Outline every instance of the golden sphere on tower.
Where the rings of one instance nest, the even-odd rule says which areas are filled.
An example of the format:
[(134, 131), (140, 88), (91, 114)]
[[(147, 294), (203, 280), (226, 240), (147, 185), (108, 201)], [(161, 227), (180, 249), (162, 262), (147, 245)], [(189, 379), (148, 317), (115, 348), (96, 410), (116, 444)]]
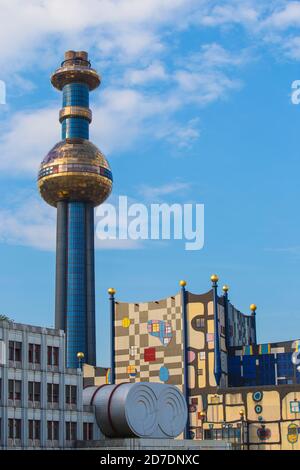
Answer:
[(110, 295), (114, 295), (116, 292), (117, 291), (113, 288), (109, 288), (108, 291), (108, 292)]
[(187, 283), (186, 282), (185, 280), (180, 280), (179, 284), (180, 284), (181, 287), (185, 287)]
[(257, 308), (258, 307), (254, 304), (251, 304), (250, 306), (250, 310), (253, 312), (255, 312)]
[(83, 352), (78, 352), (77, 354), (77, 358), (80, 360), (84, 358), (85, 356)]
[(212, 282), (218, 282), (219, 278), (218, 275), (214, 274), (210, 276), (212, 277), (210, 278)]
[(229, 286), (228, 285), (224, 285), (222, 289), (223, 289), (224, 292), (228, 292), (229, 290)]
[(38, 177), (38, 185), (41, 196), (48, 204), (56, 207), (58, 202), (62, 201), (79, 202), (88, 202), (95, 206), (97, 206), (104, 202), (110, 194), (112, 189), (112, 173), (109, 165), (105, 157), (99, 149), (88, 140), (76, 138), (78, 139), (67, 139), (57, 143), (42, 161)]

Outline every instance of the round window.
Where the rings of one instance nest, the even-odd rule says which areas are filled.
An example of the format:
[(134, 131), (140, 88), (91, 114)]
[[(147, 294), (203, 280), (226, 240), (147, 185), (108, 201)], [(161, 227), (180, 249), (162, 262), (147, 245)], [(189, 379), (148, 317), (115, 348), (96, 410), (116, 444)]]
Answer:
[(255, 408), (255, 412), (258, 414), (262, 413), (262, 406), (260, 405), (256, 405)]
[(257, 392), (254, 392), (252, 396), (253, 400), (257, 402), (262, 400), (263, 396), (263, 392), (259, 391), (255, 391)]

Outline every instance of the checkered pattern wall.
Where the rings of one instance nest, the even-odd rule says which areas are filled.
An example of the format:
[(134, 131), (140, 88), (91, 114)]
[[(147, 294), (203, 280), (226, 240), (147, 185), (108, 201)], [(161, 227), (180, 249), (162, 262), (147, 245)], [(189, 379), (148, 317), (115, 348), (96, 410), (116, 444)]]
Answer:
[(116, 382), (130, 381), (131, 382), (148, 380), (169, 383), (181, 387), (183, 383), (183, 351), (181, 295), (178, 295), (154, 302), (140, 303), (130, 303), (116, 302), (115, 311), (116, 318), (115, 325), (115, 337)]

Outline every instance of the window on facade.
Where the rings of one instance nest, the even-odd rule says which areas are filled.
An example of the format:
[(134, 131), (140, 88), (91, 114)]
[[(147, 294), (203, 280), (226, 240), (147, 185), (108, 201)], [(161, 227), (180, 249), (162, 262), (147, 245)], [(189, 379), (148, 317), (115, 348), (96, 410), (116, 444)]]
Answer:
[(17, 362), (21, 362), (22, 358), (22, 344), (21, 342), (13, 341), (9, 341), (9, 360), (12, 361)]
[(293, 413), (299, 413), (300, 411), (300, 402), (299, 402), (295, 400), (296, 401), (291, 401), (290, 404), (290, 412)]
[(77, 389), (76, 385), (66, 385), (66, 403), (69, 404), (76, 404), (77, 402)]
[(47, 364), (50, 366), (58, 366), (59, 364), (59, 347), (49, 346), (47, 348)]
[(196, 327), (199, 328), (204, 328), (205, 324), (205, 320), (206, 319), (197, 317), (195, 323), (196, 323)]
[(8, 396), (10, 400), (21, 400), (21, 381), (17, 380), (10, 379), (8, 382)]
[(28, 359), (29, 363), (34, 364), (40, 364), (41, 362), (41, 346), (38, 344), (29, 344), (28, 347)]
[(28, 435), (29, 439), (36, 440), (40, 440), (40, 421), (38, 420), (29, 420), (28, 423)]
[(8, 437), (11, 439), (21, 439), (21, 420), (19, 419), (8, 419)]
[(83, 439), (86, 440), (93, 440), (93, 423), (89, 423), (85, 422), (83, 424)]
[(199, 351), (199, 359), (201, 360), (205, 360), (205, 351), (201, 351), (200, 353)]
[(53, 440), (58, 441), (59, 439), (59, 422), (57, 421), (48, 421), (47, 424), (47, 439), (53, 441)]
[(135, 356), (137, 353), (137, 348), (138, 350), (137, 346), (131, 346), (129, 352), (130, 352), (130, 356)]
[(59, 384), (52, 384), (48, 383), (47, 386), (47, 399), (48, 403), (58, 403), (59, 401)]
[(66, 422), (66, 440), (70, 441), (78, 439), (77, 438), (77, 423), (75, 422)]
[(222, 440), (223, 436), (223, 430), (221, 429), (207, 429), (209, 430), (204, 430), (204, 439), (213, 440)]
[(198, 369), (198, 373), (199, 377), (201, 375), (203, 375), (203, 369)]
[(41, 386), (40, 382), (28, 382), (28, 400), (34, 402), (32, 401), (40, 402), (40, 396)]

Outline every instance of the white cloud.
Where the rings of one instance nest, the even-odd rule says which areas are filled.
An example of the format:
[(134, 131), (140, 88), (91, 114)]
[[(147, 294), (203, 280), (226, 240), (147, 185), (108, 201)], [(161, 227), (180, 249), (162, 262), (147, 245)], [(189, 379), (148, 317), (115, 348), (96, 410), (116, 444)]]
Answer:
[(143, 85), (152, 82), (164, 81), (168, 79), (168, 75), (162, 63), (157, 62), (153, 62), (147, 67), (140, 69), (128, 70), (125, 74), (125, 83), (128, 83), (130, 85)]
[[(194, 16), (193, 21), (199, 23), (204, 26), (212, 27), (221, 26), (227, 24), (241, 24), (245, 26), (249, 26), (258, 21), (258, 9), (254, 2), (235, 0), (227, 2), (219, 2), (220, 4), (210, 6), (205, 12), (200, 11)], [(211, 4), (213, 2), (207, 2)]]
[(176, 181), (159, 186), (151, 186), (145, 185), (141, 186), (140, 191), (139, 191), (142, 196), (148, 200), (157, 201), (155, 200), (160, 199), (163, 197), (171, 195), (188, 190), (192, 184), (184, 182)]
[[(55, 251), (56, 229), (56, 209), (45, 203), (38, 195), (31, 192), (18, 191), (10, 202), (10, 207), (0, 208), (0, 243), (30, 247), (45, 251)], [(129, 240), (99, 240), (96, 236), (95, 241), (95, 248), (100, 250), (113, 249), (139, 249), (143, 246), (141, 241)], [(115, 220), (111, 220), (112, 226), (119, 227), (119, 219)], [(97, 225), (98, 219), (96, 214), (95, 222)], [(126, 222), (121, 219), (121, 225)]]
[(46, 108), (44, 109), (38, 109), (25, 112), (18, 112), (12, 115), (11, 120), (7, 121), (0, 136), (0, 169), (8, 175), (13, 177), (22, 173), (33, 174), (38, 173), (39, 164), (48, 152), (60, 138), (60, 132), (58, 120), (58, 110), (53, 108)]
[(278, 9), (274, 12), (264, 21), (263, 26), (265, 27), (279, 29), (283, 30), (292, 27), (300, 27), (300, 2), (296, 1), (291, 2), (285, 2), (284, 8)]
[(79, 0), (46, 0), (42, 2), (38, 0), (1, 0), (0, 5), (1, 15), (0, 42), (2, 47), (1, 51), (0, 64), (2, 71), (21, 69), (28, 67), (32, 64), (40, 65), (46, 62), (49, 66), (49, 59), (53, 64), (58, 51), (69, 47), (81, 49), (88, 44), (90, 48), (94, 47), (100, 51), (102, 56), (107, 55), (114, 56), (114, 60), (126, 61), (147, 52), (151, 54), (163, 48), (158, 30), (164, 24), (180, 23), (185, 13), (190, 11), (191, 5), (195, 4), (195, 0), (129, 0), (90, 0), (86, 3)]
[(33, 247), (43, 250), (55, 250), (55, 235), (56, 211), (41, 200), (31, 195), (23, 199), (24, 193), (21, 198), (9, 208), (0, 209), (0, 241), (3, 243)]

